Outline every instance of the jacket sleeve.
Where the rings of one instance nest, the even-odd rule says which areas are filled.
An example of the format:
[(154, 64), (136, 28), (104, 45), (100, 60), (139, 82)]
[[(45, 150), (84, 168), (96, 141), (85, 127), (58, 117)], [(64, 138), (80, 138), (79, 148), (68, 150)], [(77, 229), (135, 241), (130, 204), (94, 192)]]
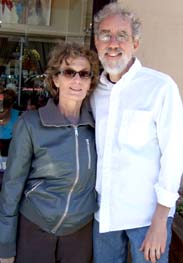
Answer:
[(24, 119), (20, 116), (18, 121), (14, 127), (13, 136), (10, 146), (9, 151), (7, 163), (7, 168), (4, 174), (2, 188), (0, 194), (0, 258), (6, 258), (10, 257), (15, 256), (16, 252), (16, 241), (17, 223), (17, 219), (19, 210), (19, 206), (21, 198), (24, 188), (25, 182), (29, 174), (31, 164), (32, 154), (32, 146), (31, 137)]
[(183, 111), (182, 102), (178, 90), (177, 86), (172, 81), (172, 85), (168, 87), (162, 106), (157, 124), (157, 133), (160, 147), (161, 151), (160, 170), (159, 179), (155, 187), (158, 203), (159, 203), (167, 207), (173, 207), (178, 197), (178, 193), (177, 192), (179, 188), (180, 182), (181, 177), (183, 169), (183, 163), (182, 159), (183, 153)]

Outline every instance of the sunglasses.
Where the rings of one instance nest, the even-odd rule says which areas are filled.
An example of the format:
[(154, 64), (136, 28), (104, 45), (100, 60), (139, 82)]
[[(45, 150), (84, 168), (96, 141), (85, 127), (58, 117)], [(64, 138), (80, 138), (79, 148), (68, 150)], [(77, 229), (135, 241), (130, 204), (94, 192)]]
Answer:
[(67, 78), (71, 78), (70, 79), (75, 77), (77, 73), (78, 75), (79, 73), (80, 78), (83, 79), (88, 79), (93, 77), (93, 73), (89, 71), (86, 70), (76, 71), (72, 69), (64, 69), (59, 71), (58, 70), (57, 74), (61, 74), (63, 76)]

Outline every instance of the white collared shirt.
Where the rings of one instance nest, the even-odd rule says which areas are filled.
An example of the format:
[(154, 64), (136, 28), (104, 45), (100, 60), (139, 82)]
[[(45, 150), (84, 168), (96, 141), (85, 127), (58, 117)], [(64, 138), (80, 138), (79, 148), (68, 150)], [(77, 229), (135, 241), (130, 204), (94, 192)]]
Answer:
[(171, 208), (169, 215), (173, 216), (175, 209), (175, 203), (178, 197), (178, 190), (183, 169), (183, 109), (181, 99), (175, 82), (167, 75), (151, 69), (143, 67), (137, 58), (128, 72), (114, 85), (107, 80), (105, 72), (102, 73), (100, 82), (91, 99), (92, 108), (96, 121), (96, 140), (98, 156), (96, 189), (98, 193), (98, 200), (100, 208), (95, 217), (100, 223), (100, 232), (104, 232), (135, 228), (150, 225), (153, 214), (158, 203)]

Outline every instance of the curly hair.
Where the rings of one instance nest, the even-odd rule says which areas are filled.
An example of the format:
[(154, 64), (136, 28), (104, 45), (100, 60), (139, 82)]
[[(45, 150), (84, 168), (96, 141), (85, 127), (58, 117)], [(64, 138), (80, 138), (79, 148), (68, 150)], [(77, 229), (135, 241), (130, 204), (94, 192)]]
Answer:
[(91, 94), (95, 88), (98, 82), (99, 76), (99, 63), (98, 58), (96, 52), (93, 51), (77, 43), (68, 43), (61, 41), (51, 50), (48, 61), (47, 65), (47, 68), (45, 72), (45, 84), (47, 87), (50, 93), (55, 100), (56, 101), (58, 101), (58, 97), (59, 95), (58, 90), (54, 84), (53, 79), (53, 78), (58, 72), (63, 61), (67, 64), (69, 58), (75, 58), (82, 57), (86, 58), (89, 62), (91, 69), (91, 71), (93, 74), (91, 81), (91, 86), (89, 92), (89, 94)]

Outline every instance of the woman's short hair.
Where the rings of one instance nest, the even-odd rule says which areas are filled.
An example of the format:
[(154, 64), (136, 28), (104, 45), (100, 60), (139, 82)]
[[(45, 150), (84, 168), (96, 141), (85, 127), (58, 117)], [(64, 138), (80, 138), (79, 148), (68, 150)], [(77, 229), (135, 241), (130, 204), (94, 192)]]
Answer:
[(49, 55), (49, 57), (46, 71), (45, 72), (45, 84), (48, 88), (48, 89), (52, 96), (53, 97), (58, 101), (58, 88), (54, 85), (53, 78), (58, 73), (60, 69), (60, 65), (64, 62), (68, 63), (66, 62), (70, 58), (75, 58), (82, 57), (86, 58), (89, 62), (91, 69), (91, 71), (93, 75), (91, 79), (91, 87), (89, 91), (89, 95), (94, 90), (98, 82), (99, 76), (99, 63), (98, 58), (96, 52), (93, 51), (89, 49), (84, 46), (74, 42), (75, 43), (68, 43), (60, 41), (56, 46), (54, 46)]

